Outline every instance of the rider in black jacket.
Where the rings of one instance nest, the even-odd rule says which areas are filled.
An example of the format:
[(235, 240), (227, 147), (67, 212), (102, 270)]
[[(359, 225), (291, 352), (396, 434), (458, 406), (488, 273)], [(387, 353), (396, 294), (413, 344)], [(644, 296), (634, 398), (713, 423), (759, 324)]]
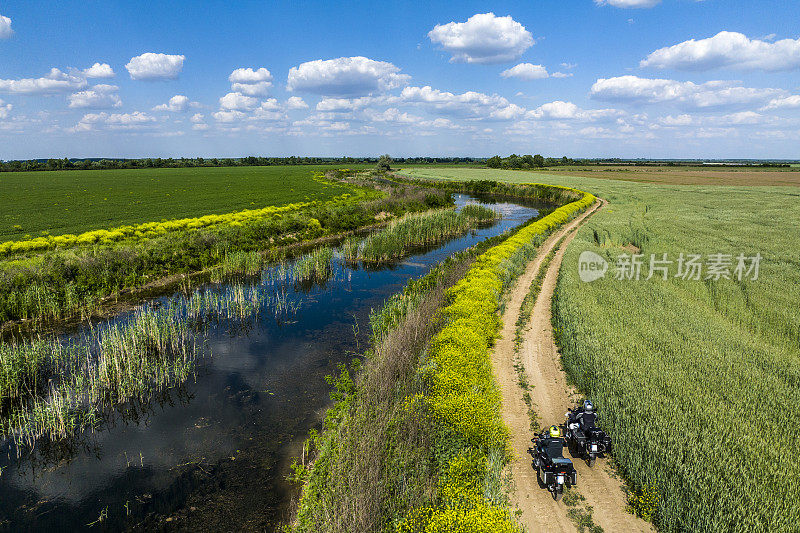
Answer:
[(559, 426), (553, 425), (547, 431), (543, 431), (539, 436), (536, 443), (538, 452), (550, 459), (563, 457), (563, 447), (567, 444), (561, 434)]
[(589, 429), (594, 428), (596, 423), (597, 417), (593, 404), (588, 399), (582, 403), (583, 405), (570, 412), (568, 424), (578, 423), (581, 430), (585, 432)]

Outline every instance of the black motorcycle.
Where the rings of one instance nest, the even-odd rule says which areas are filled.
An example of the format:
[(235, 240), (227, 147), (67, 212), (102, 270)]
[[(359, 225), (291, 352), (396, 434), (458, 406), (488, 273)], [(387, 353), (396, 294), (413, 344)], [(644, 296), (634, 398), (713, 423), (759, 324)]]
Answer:
[(537, 471), (537, 475), (540, 486), (549, 490), (556, 501), (560, 500), (563, 495), (564, 487), (577, 484), (577, 473), (571, 460), (563, 457), (562, 451), (565, 444), (565, 440), (558, 438), (552, 438), (543, 434), (535, 439), (531, 439), (534, 444), (534, 448), (529, 448), (529, 452), (533, 457), (533, 466)]
[(585, 459), (589, 467), (593, 466), (598, 456), (602, 456), (610, 450), (611, 444), (611, 439), (606, 433), (596, 426), (596, 414), (583, 412), (579, 408), (566, 412), (565, 437), (573, 456), (578, 456)]

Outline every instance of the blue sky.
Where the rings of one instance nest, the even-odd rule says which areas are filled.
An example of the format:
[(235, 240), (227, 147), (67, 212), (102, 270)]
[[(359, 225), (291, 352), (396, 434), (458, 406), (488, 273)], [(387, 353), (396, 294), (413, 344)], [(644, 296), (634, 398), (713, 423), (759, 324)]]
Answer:
[(798, 158), (800, 142), (800, 2), (760, 0), (597, 0), (493, 2), (187, 2), (85, 1), (50, 2), (0, 1), (0, 159), (55, 157), (93, 157), (293, 155), (444, 155), (485, 156), (516, 152), (591, 157), (703, 157)]

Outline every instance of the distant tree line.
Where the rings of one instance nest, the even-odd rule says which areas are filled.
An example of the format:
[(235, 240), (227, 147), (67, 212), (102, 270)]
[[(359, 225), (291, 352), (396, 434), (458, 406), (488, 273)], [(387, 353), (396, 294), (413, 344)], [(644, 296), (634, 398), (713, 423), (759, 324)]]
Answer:
[(574, 160), (565, 156), (559, 159), (550, 157), (546, 158), (541, 155), (523, 155), (511, 154), (509, 157), (502, 158), (498, 155), (492, 157), (486, 160), (486, 165), (490, 168), (515, 169), (531, 169), (547, 167), (570, 165), (577, 164)]
[(251, 156), (240, 158), (151, 158), (129, 159), (92, 158), (82, 159), (68, 158), (0, 161), (0, 172), (74, 170), (132, 169), (141, 168), (174, 168), (298, 165), (379, 165), (384, 168), (387, 162), (401, 165), (456, 164), (485, 164), (490, 168), (515, 169), (531, 169), (570, 165), (599, 165), (664, 166), (697, 166), (736, 167), (747, 166), (754, 167), (787, 168), (790, 164), (784, 161), (729, 160), (724, 161), (702, 160), (638, 160), (611, 158), (605, 159), (581, 159), (544, 157), (540, 155), (522, 155), (512, 154), (507, 157), (494, 156), (488, 159), (465, 157), (394, 157), (382, 156), (383, 162), (378, 157), (273, 157)]
[(504, 158), (496, 155), (486, 160), (486, 164), (489, 168), (504, 169), (531, 169), (572, 165), (600, 166), (609, 165), (618, 165), (656, 167), (704, 166), (711, 167), (743, 167), (788, 168), (792, 166), (789, 162), (783, 161), (729, 160), (648, 160), (612, 158), (600, 159), (574, 159), (566, 157), (558, 158), (544, 157), (540, 155), (522, 155), (513, 154)]
[[(100, 159), (96, 158), (82, 159), (48, 159), (0, 161), (0, 172), (32, 171), (81, 170), (156, 168), (228, 167), (239, 166), (315, 165), (322, 164), (346, 165), (367, 164), (375, 165), (380, 158), (363, 157), (359, 158), (351, 157), (271, 157), (250, 156), (241, 158), (153, 158), (131, 159)], [(394, 162), (402, 164), (458, 164), (483, 162), (485, 159), (461, 157), (417, 157), (413, 158), (393, 158)]]

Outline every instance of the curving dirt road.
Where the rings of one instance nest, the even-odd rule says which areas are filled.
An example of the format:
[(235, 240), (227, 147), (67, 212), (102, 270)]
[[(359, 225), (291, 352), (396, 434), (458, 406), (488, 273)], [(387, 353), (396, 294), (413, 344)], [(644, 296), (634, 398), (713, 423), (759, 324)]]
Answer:
[[(574, 236), (574, 230), (605, 203), (598, 203), (547, 239), (536, 259), (531, 262), (512, 290), (503, 319), (503, 329), (492, 356), (493, 365), (503, 397), (503, 417), (511, 432), (511, 444), (514, 454), (512, 468), (514, 483), (511, 502), (522, 512), (520, 519), (530, 533), (542, 531), (574, 532), (576, 527), (567, 515), (569, 508), (563, 501), (555, 502), (547, 490), (539, 487), (535, 470), (531, 467), (531, 457), (527, 452), (533, 435), (514, 364), (514, 337), (521, 304), (545, 257), (563, 235), (569, 234), (550, 263), (534, 308), (519, 356), (531, 386), (530, 392), (540, 425), (562, 424), (567, 409), (575, 404), (576, 392), (568, 385), (559, 360), (559, 353), (554, 341), (551, 322), (551, 302), (565, 248)], [(650, 524), (626, 512), (626, 501), (621, 482), (613, 476), (607, 464), (607, 459), (601, 459), (590, 469), (582, 459), (572, 458), (578, 474), (577, 490), (585, 499), (581, 506), (592, 506), (592, 519), (607, 532), (655, 531)], [(565, 448), (565, 457), (571, 456)]]

